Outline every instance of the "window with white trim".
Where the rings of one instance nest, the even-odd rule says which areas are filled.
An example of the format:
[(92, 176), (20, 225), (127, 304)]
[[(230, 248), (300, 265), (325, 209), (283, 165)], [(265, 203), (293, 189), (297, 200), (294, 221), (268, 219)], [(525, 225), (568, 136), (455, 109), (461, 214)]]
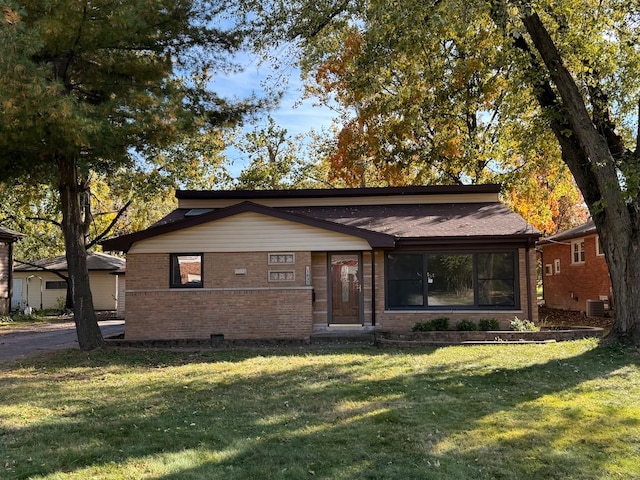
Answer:
[(604, 251), (599, 236), (596, 236), (595, 245), (596, 243), (596, 255), (598, 256), (602, 256), (604, 255)]
[(571, 245), (572, 253), (572, 263), (576, 264), (585, 263), (585, 254), (584, 239), (580, 239), (572, 241)]
[(560, 263), (560, 259), (555, 259), (554, 262), (554, 268), (555, 274), (560, 274), (561, 270)]
[(553, 273), (553, 268), (552, 264), (546, 264), (545, 267), (545, 275), (547, 276), (551, 276)]

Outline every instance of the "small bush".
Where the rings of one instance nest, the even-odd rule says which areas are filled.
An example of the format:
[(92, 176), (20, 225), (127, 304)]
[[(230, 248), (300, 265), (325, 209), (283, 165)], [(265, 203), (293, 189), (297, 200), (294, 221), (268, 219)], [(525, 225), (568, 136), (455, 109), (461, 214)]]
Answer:
[(520, 332), (529, 331), (539, 331), (539, 327), (538, 327), (532, 322), (528, 320), (524, 319), (522, 320), (517, 317), (515, 317), (513, 321), (510, 322), (510, 329), (513, 331), (522, 331)]
[(449, 324), (449, 318), (445, 317), (436, 318), (426, 322), (418, 322), (413, 326), (412, 331), (441, 331), (448, 330)]
[(16, 322), (29, 323), (34, 322), (41, 321), (40, 316), (36, 313), (26, 314), (22, 312), (13, 312), (9, 315), (5, 315), (0, 318), (0, 323), (9, 323)]
[(479, 328), (478, 327), (476, 323), (470, 320), (460, 320), (456, 325), (456, 330), (461, 331), (475, 331)]
[(490, 318), (492, 319), (480, 319), (478, 325), (478, 329), (482, 331), (491, 331), (500, 330), (500, 324), (498, 320), (494, 318)]

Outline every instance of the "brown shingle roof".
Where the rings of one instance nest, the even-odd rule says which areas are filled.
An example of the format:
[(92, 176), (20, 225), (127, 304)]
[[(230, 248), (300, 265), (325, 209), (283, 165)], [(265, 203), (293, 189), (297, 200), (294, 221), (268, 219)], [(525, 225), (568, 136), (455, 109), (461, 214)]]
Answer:
[(26, 236), (26, 235), (23, 234), (4, 227), (0, 227), (0, 240), (12, 242), (14, 242)]
[[(115, 271), (125, 268), (126, 262), (124, 259), (106, 254), (97, 252), (93, 252), (87, 254), (87, 266), (89, 271)], [(33, 261), (31, 265), (22, 264), (15, 267), (14, 271), (41, 271), (44, 269), (50, 271), (68, 271), (67, 262), (65, 256), (61, 256), (53, 259), (44, 259)]]
[(550, 236), (542, 239), (537, 244), (542, 246), (563, 241), (577, 238), (597, 233), (596, 227), (592, 219), (581, 225)]
[(519, 216), (501, 203), (462, 204), (435, 204), (337, 207), (307, 207), (285, 208), (287, 211), (372, 231), (389, 234), (399, 238), (411, 238), (499, 236), (511, 236), (516, 235), (537, 237), (539, 233)]
[[(146, 230), (101, 242), (106, 250), (127, 251), (137, 241), (223, 218), (246, 211), (251, 211), (317, 227), (340, 232), (366, 239), (372, 247), (389, 248), (399, 243), (445, 241), (461, 242), (480, 239), (497, 241), (536, 240), (541, 234), (517, 214), (498, 201), (482, 203), (411, 203), (412, 196), (418, 196), (447, 193), (457, 193), (462, 201), (465, 197), (464, 193), (497, 193), (500, 188), (496, 185), (444, 186), (317, 190), (237, 191), (177, 191), (176, 196), (181, 199), (235, 199), (239, 202), (225, 208), (178, 208)], [(248, 198), (255, 199), (288, 198), (337, 197), (350, 198), (344, 206), (271, 207), (244, 200)], [(395, 204), (384, 204), (385, 195), (407, 195), (407, 203)], [(380, 196), (380, 204), (357, 206), (357, 197)]]

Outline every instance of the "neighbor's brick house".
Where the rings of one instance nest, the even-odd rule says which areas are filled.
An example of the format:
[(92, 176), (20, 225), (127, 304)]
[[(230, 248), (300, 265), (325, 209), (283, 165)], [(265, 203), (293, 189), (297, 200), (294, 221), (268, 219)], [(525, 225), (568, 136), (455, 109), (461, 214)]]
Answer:
[(177, 191), (178, 208), (162, 220), (146, 230), (102, 242), (105, 249), (127, 252), (126, 317), (125, 338), (133, 340), (158, 339), (198, 339), (222, 336), (226, 339), (307, 339), (314, 333), (336, 330), (409, 330), (416, 322), (447, 315), (454, 320), (496, 318), (505, 326), (516, 316), (536, 320), (535, 271), (535, 242), (540, 234), (498, 200), (499, 187), (494, 185), (267, 191)]
[(593, 220), (582, 225), (543, 239), (538, 242), (538, 247), (541, 252), (543, 289), (545, 305), (552, 308), (576, 311), (587, 311), (587, 300), (603, 300), (607, 306), (611, 304), (611, 285), (604, 253), (600, 247), (597, 232)]

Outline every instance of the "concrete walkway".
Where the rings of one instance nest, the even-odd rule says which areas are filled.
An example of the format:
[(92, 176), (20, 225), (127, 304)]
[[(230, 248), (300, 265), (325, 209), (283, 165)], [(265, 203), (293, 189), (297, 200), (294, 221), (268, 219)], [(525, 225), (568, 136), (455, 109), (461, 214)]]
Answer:
[[(73, 322), (50, 324), (49, 329), (46, 325), (42, 325), (35, 331), (27, 329), (10, 332), (0, 336), (0, 362), (8, 362), (56, 350), (68, 348), (78, 348), (75, 326)], [(104, 338), (124, 333), (124, 320), (107, 320), (98, 322)]]

